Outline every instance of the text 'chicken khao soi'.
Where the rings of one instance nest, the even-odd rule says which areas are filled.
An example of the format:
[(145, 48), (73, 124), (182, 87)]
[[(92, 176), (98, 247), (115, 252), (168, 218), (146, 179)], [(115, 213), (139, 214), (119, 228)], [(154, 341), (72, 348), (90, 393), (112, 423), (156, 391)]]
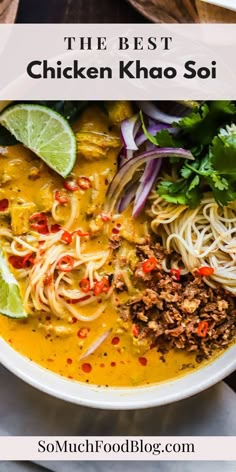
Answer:
[(62, 102), (2, 103), (0, 118), (0, 311), (0, 334), (13, 348), (44, 367), (68, 378), (105, 386), (134, 386), (164, 381), (180, 376), (215, 357), (236, 340), (236, 104), (230, 101), (161, 103), (149, 102)]

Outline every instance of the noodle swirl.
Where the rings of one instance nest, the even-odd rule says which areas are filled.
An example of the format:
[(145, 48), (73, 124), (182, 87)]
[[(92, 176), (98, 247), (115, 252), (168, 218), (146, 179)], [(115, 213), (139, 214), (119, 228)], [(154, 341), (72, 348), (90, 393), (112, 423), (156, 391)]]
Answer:
[[(192, 209), (184, 205), (176, 205), (168, 202), (158, 196), (153, 192), (151, 196), (151, 208), (148, 212), (152, 219), (151, 226), (153, 232), (161, 236), (164, 247), (169, 252), (173, 250), (179, 254), (182, 260), (184, 267), (184, 273), (191, 272), (195, 269), (206, 265), (214, 268), (214, 274), (204, 279), (207, 284), (216, 289), (218, 282), (227, 290), (236, 294), (236, 202), (232, 202), (227, 206), (222, 207), (218, 205), (214, 199), (206, 195), (197, 208)], [(165, 261), (165, 268), (167, 271), (167, 264)]]
[[(92, 321), (101, 315), (104, 311), (106, 307), (106, 300), (112, 295), (112, 289), (104, 296), (101, 305), (97, 308), (97, 298), (91, 293), (86, 298), (84, 292), (79, 289), (79, 279), (88, 277), (92, 291), (95, 282), (100, 280), (102, 276), (99, 273), (107, 262), (111, 254), (110, 248), (96, 252), (87, 252), (83, 253), (83, 245), (81, 245), (81, 238), (75, 231), (72, 243), (69, 245), (65, 244), (61, 239), (63, 232), (71, 229), (76, 217), (79, 213), (78, 202), (77, 198), (73, 194), (70, 203), (70, 211), (67, 222), (61, 230), (56, 233), (42, 234), (31, 232), (27, 235), (23, 236), (16, 236), (9, 230), (0, 230), (0, 236), (4, 250), (8, 254), (23, 257), (27, 256), (29, 253), (35, 255), (33, 266), (26, 267), (22, 269), (17, 269), (17, 278), (25, 281), (25, 288), (23, 296), (24, 300), (24, 305), (26, 312), (32, 315), (42, 311), (48, 312), (62, 318), (71, 318), (72, 315), (81, 321)], [(73, 267), (70, 273), (57, 268), (60, 259), (66, 257), (73, 261)], [(94, 313), (88, 316), (81, 312), (82, 311), (78, 308), (90, 304), (94, 304)], [(58, 221), (57, 212), (57, 203), (54, 202), (52, 213), (55, 221)]]

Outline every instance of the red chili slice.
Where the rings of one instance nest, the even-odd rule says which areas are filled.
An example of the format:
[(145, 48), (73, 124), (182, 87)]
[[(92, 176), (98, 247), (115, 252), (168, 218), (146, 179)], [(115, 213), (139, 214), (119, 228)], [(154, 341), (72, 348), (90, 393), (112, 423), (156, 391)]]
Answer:
[(38, 224), (46, 224), (48, 220), (47, 216), (42, 212), (38, 212), (40, 213), (36, 213), (30, 216), (29, 220), (30, 222), (34, 221)]
[(61, 230), (61, 226), (58, 224), (53, 224), (52, 226), (51, 224), (50, 230), (52, 233), (56, 233), (60, 231)]
[(210, 267), (206, 266), (202, 266), (204, 267), (199, 268), (197, 272), (200, 276), (210, 276), (214, 274), (214, 269)]
[(151, 272), (152, 271), (156, 268), (157, 264), (157, 260), (153, 257), (150, 257), (150, 258), (143, 262), (142, 267), (144, 272), (147, 273)]
[(181, 271), (182, 270), (173, 268), (170, 270), (170, 274), (178, 281), (180, 281), (181, 275)]
[(79, 230), (74, 231), (73, 234), (77, 234), (78, 236), (83, 237), (90, 236), (91, 233), (89, 232), (83, 232), (83, 231), (79, 229)]
[(75, 180), (65, 180), (63, 186), (64, 184), (64, 188), (69, 191), (73, 192), (79, 190), (79, 186), (77, 184)]
[(86, 327), (82, 327), (84, 328), (79, 328), (81, 329), (77, 332), (77, 336), (82, 339), (84, 339), (88, 336), (90, 329)]
[(64, 272), (70, 272), (73, 270), (74, 266), (74, 261), (73, 257), (69, 255), (64, 255), (66, 256), (61, 257), (61, 259), (59, 260), (57, 265), (59, 270), (63, 271)]
[(147, 359), (144, 357), (139, 357), (138, 359), (140, 364), (143, 366), (146, 366), (147, 364)]
[(22, 266), (24, 258), (20, 256), (13, 255), (8, 258), (9, 263), (16, 269), (21, 269), (24, 267)]
[(198, 336), (203, 338), (206, 337), (209, 327), (209, 325), (207, 321), (203, 321), (199, 323), (197, 333)]
[(4, 211), (8, 209), (9, 203), (8, 199), (5, 198), (5, 199), (0, 200), (0, 211)]
[(70, 233), (67, 231), (63, 231), (63, 233), (61, 237), (61, 240), (65, 243), (67, 244), (71, 244), (72, 240), (72, 237), (71, 233)]
[(80, 189), (85, 190), (89, 189), (91, 186), (91, 182), (89, 178), (82, 176), (77, 179), (78, 187), (79, 185)]
[(134, 337), (138, 337), (139, 333), (139, 329), (138, 325), (134, 324), (132, 327), (132, 333)]
[(36, 224), (36, 223), (31, 225), (31, 228), (38, 232), (40, 234), (49, 234), (49, 229), (47, 224)]
[(116, 227), (112, 229), (112, 233), (115, 234), (119, 234), (120, 230), (120, 229)]
[(47, 286), (51, 285), (53, 282), (53, 275), (51, 273), (47, 273), (44, 278), (44, 285)]
[(64, 194), (66, 193), (61, 192), (58, 190), (56, 190), (55, 193), (55, 200), (56, 200), (61, 204), (63, 205), (68, 203), (69, 202), (69, 198)]
[(111, 218), (108, 214), (102, 213), (101, 212), (100, 216), (103, 222), (107, 222), (111, 220)]
[(70, 299), (66, 300), (68, 304), (73, 305), (87, 300), (92, 297), (90, 295), (86, 295), (86, 296), (78, 298), (79, 299)]
[(120, 338), (116, 336), (112, 338), (111, 343), (112, 345), (116, 345), (119, 344), (120, 340)]
[(32, 255), (32, 253), (30, 253), (26, 255), (23, 259), (22, 263), (22, 267), (25, 268), (29, 267), (33, 264), (34, 264), (35, 255)]
[(89, 279), (85, 278), (83, 280), (82, 278), (79, 284), (80, 288), (82, 292), (87, 293), (91, 290), (90, 282)]
[(35, 222), (31, 224), (31, 228), (41, 234), (48, 234), (49, 232), (48, 224), (48, 220), (47, 216), (43, 213), (36, 213), (32, 215), (31, 215), (29, 219), (30, 222)]
[(107, 278), (103, 277), (101, 280), (101, 281), (96, 282), (94, 286), (94, 295), (96, 295), (96, 296), (102, 293), (107, 293), (109, 291), (110, 287), (110, 286), (109, 282)]

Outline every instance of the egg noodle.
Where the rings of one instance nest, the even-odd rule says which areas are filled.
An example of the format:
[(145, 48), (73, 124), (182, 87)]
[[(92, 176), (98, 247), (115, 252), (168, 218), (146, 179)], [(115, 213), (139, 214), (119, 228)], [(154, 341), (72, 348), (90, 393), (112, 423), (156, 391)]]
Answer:
[[(81, 321), (91, 321), (97, 318), (104, 312), (107, 300), (112, 292), (111, 286), (106, 294), (102, 294), (102, 302), (98, 308), (94, 307), (93, 315), (89, 316), (82, 313), (79, 308), (97, 301), (97, 297), (93, 293), (94, 284), (100, 281), (102, 276), (99, 272), (108, 260), (111, 253), (110, 249), (94, 252), (83, 251), (83, 238), (77, 232), (73, 230), (73, 240), (69, 247), (62, 240), (63, 231), (70, 231), (74, 221), (79, 212), (78, 200), (73, 194), (70, 201), (70, 213), (66, 224), (57, 233), (39, 234), (33, 231), (26, 235), (15, 236), (11, 230), (1, 229), (0, 234), (5, 254), (26, 257), (30, 254), (34, 257), (33, 265), (17, 270), (17, 278), (25, 281), (24, 306), (27, 313), (31, 314), (42, 311), (52, 313), (62, 318), (72, 316)], [(79, 281), (82, 277), (89, 280), (90, 286), (89, 293), (85, 293), (79, 289)], [(57, 209), (58, 202), (54, 201), (52, 212), (53, 220), (58, 222)], [(66, 271), (67, 261), (72, 262), (73, 266), (72, 270)], [(60, 261), (64, 261), (65, 269), (60, 265)]]
[[(227, 206), (219, 206), (214, 199), (206, 195), (197, 208), (192, 209), (185, 205), (169, 203), (153, 191), (150, 197), (151, 204), (151, 208), (148, 212), (152, 219), (151, 224), (152, 230), (161, 237), (164, 246), (168, 252), (175, 251), (180, 255), (179, 260), (173, 259), (170, 263), (173, 267), (179, 264), (183, 265), (182, 274), (186, 274), (202, 266), (209, 266), (214, 269), (214, 273), (209, 277), (204, 278), (205, 282), (213, 288), (216, 288), (219, 282), (226, 290), (236, 294), (236, 202), (232, 202)], [(167, 271), (169, 270), (167, 259), (164, 264)]]

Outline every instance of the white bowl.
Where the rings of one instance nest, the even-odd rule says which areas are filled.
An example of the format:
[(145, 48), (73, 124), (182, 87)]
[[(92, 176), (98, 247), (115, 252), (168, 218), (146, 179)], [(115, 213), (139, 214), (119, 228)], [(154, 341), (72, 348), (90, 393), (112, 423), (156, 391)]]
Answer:
[(203, 2), (208, 3), (221, 7), (235, 11), (236, 11), (235, 0), (202, 0)]
[(210, 387), (227, 376), (236, 369), (236, 345), (232, 346), (219, 357), (208, 365), (178, 379), (149, 386), (130, 388), (112, 388), (98, 387), (91, 385), (66, 379), (43, 368), (18, 353), (2, 339), (0, 339), (0, 362), (7, 368), (21, 379), (38, 389), (46, 393), (67, 401), (86, 406), (105, 409), (132, 409), (145, 408), (163, 405), (169, 403), (189, 397)]

